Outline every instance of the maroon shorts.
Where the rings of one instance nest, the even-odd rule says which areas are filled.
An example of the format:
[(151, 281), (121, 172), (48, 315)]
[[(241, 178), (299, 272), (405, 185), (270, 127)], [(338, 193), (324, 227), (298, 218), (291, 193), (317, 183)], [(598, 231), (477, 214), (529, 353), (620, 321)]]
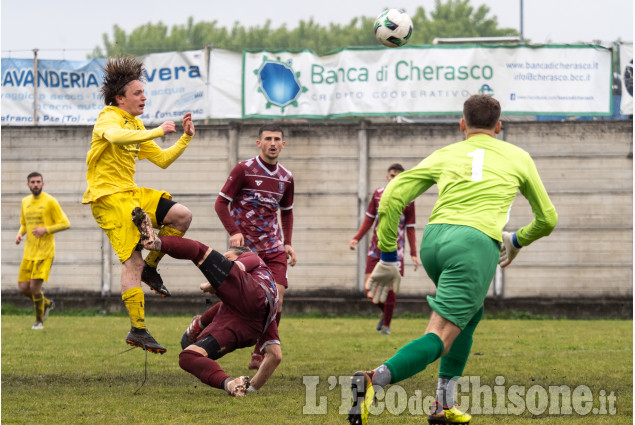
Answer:
[(271, 271), (276, 284), (280, 285), (288, 289), (287, 270), (287, 260), (286, 251), (279, 251), (277, 252), (268, 253), (266, 252), (258, 252), (258, 254), (268, 267)]
[(198, 336), (197, 341), (210, 335), (219, 343), (220, 353), (224, 355), (237, 349), (255, 345), (263, 334), (269, 311), (265, 290), (238, 266), (234, 264), (225, 280), (216, 290), (216, 294), (221, 301), (221, 305), (211, 323)]

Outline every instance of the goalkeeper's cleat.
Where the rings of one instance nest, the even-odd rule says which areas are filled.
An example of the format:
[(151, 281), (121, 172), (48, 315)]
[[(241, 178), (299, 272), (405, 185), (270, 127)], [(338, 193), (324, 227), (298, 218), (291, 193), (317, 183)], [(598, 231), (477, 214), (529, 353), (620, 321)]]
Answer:
[(163, 281), (161, 277), (156, 268), (151, 266), (144, 262), (144, 267), (142, 271), (141, 280), (145, 283), (156, 293), (164, 297), (171, 296), (170, 291), (164, 286)]
[(379, 332), (381, 334), (389, 335), (391, 334), (390, 329), (390, 327), (383, 325), (382, 326)]
[(48, 318), (50, 311), (52, 311), (55, 307), (55, 303), (53, 300), (49, 300), (49, 303), (45, 306), (42, 318), (42, 322), (46, 321)]
[(44, 329), (43, 322), (39, 321), (36, 321), (32, 327), (31, 329), (34, 330), (40, 330)]
[(372, 382), (375, 372), (373, 371), (359, 371), (353, 374), (351, 388), (353, 399), (352, 406), (349, 411), (347, 419), (351, 425), (364, 425), (368, 424), (369, 406), (373, 403), (375, 395)]
[(249, 370), (258, 370), (263, 362), (264, 357), (265, 356), (254, 353), (252, 353), (252, 356), (249, 364), (248, 367)]
[(230, 378), (226, 379), (223, 385), (225, 390), (230, 396), (237, 397), (242, 397), (246, 395), (249, 387), (250, 387), (249, 376), (240, 376), (236, 378)]
[(197, 314), (192, 320), (190, 324), (186, 330), (183, 334), (181, 340), (181, 347), (184, 349), (195, 342), (199, 334), (202, 332), (203, 328), (200, 322), (201, 316)]
[(144, 350), (149, 351), (153, 353), (157, 353), (162, 354), (166, 352), (166, 348), (157, 343), (157, 342), (150, 334), (146, 329), (141, 329), (132, 327), (126, 338), (126, 343), (133, 346), (142, 348)]
[(145, 212), (144, 210), (139, 207), (135, 207), (132, 212), (132, 220), (140, 232), (140, 242), (144, 249), (159, 251), (161, 246), (161, 241), (155, 232), (150, 217)]
[(433, 425), (438, 424), (443, 425), (447, 424), (458, 425), (465, 425), (470, 423), (472, 417), (467, 413), (460, 411), (456, 405), (455, 405), (450, 408), (446, 407), (442, 407), (438, 400), (433, 403), (431, 411), (428, 417), (428, 424)]

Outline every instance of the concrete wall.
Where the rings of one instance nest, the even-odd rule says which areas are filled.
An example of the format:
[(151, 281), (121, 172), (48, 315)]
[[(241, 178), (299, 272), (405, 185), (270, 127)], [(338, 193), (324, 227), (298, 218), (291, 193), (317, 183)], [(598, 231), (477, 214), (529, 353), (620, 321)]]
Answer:
[[(503, 297), (564, 297), (627, 296), (632, 294), (632, 236), (633, 200), (632, 122), (505, 122), (502, 137), (531, 153), (560, 217), (558, 226), (551, 236), (525, 248), (512, 266), (504, 271)], [(402, 124), (365, 122), (348, 124), (285, 123), (287, 144), (280, 161), (293, 172), (296, 183), (293, 242), (298, 258), (297, 266), (289, 269), (290, 291), (295, 294), (322, 294), (326, 296), (357, 291), (364, 255), (348, 250), (348, 243), (356, 232), (372, 190), (384, 184), (387, 165), (400, 161), (407, 170), (438, 148), (462, 139), (457, 124)], [(107, 240), (92, 218), (89, 206), (81, 204), (86, 174), (85, 156), (89, 146), (91, 127), (2, 127), (2, 291), (15, 289), (22, 247), (13, 244), (19, 225), (19, 201), (28, 194), (26, 175), (36, 169), (44, 175), (45, 190), (55, 196), (71, 220), (72, 229), (56, 235), (57, 254), (47, 287), (57, 292), (86, 291), (119, 293), (120, 266)], [(213, 203), (234, 163), (256, 155), (257, 124), (200, 125), (190, 147), (171, 167), (164, 171), (144, 160), (137, 163), (137, 185), (167, 190), (195, 215), (188, 235), (222, 251), (227, 245), (227, 236), (213, 210)], [(196, 293), (203, 276), (188, 262), (165, 258), (158, 267), (169, 289), (176, 294)], [(421, 268), (415, 272), (408, 258), (401, 294), (415, 296), (433, 293), (434, 287)], [(437, 194), (435, 186), (416, 200), (418, 243)], [(514, 230), (531, 221), (531, 209), (522, 195), (517, 196), (508, 228)], [(177, 138), (173, 134), (156, 142), (168, 148)], [(365, 253), (366, 237), (358, 247)]]

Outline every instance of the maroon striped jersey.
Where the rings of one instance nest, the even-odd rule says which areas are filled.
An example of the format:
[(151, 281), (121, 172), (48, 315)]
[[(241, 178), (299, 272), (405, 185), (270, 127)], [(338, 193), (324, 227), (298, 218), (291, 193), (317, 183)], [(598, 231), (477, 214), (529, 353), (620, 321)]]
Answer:
[(269, 316), (268, 316), (265, 328), (273, 321), (275, 320), (278, 308), (279, 298), (276, 284), (269, 268), (259, 256), (253, 252), (247, 252), (239, 256), (234, 262), (242, 264), (244, 271), (250, 275), (254, 282), (258, 284), (268, 294), (266, 298), (270, 304), (269, 307)]
[(284, 243), (281, 229), (278, 219), (278, 210), (289, 210), (293, 208), (294, 183), (292, 173), (279, 163), (275, 165), (266, 164), (258, 156), (248, 160), (238, 163), (231, 172), (219, 195), (230, 201), (230, 213), (235, 225), (239, 228), (245, 239), (245, 245), (255, 251), (273, 252), (284, 251)]
[[(403, 273), (404, 256), (405, 252), (405, 229), (408, 227), (414, 227), (416, 222), (415, 213), (415, 203), (413, 201), (405, 207), (401, 215), (398, 229), (397, 250), (397, 255), (400, 269)], [(372, 239), (371, 239), (367, 256), (379, 259), (380, 255), (380, 252), (377, 246), (378, 242), (377, 229), (378, 222), (377, 217), (380, 200), (385, 188), (382, 187), (375, 190), (366, 212), (366, 215), (376, 220), (375, 221)]]

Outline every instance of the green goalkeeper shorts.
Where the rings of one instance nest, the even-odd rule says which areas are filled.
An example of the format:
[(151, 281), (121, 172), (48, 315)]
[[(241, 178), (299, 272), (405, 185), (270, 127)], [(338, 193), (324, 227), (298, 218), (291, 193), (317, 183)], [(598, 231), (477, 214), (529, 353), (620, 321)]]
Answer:
[(500, 254), (500, 244), (479, 230), (468, 226), (444, 224), (428, 224), (425, 228), (421, 245), (420, 254), (423, 266), (437, 288), (436, 295), (427, 297), (430, 307), (438, 314), (456, 325), (462, 330), (481, 307), (483, 303), (495, 273)]

